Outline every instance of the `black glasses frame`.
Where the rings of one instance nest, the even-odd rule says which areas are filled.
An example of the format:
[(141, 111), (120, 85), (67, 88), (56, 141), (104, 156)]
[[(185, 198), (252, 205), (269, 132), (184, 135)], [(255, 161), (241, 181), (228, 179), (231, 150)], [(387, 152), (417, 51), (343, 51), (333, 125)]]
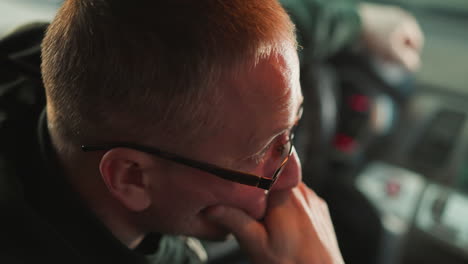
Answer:
[(161, 150), (157, 148), (131, 143), (119, 143), (99, 145), (82, 145), (81, 148), (84, 152), (99, 151), (107, 151), (116, 148), (128, 148), (150, 154), (154, 156), (168, 160), (209, 173), (224, 179), (238, 183), (256, 187), (266, 190), (270, 190), (287, 163), (292, 153), (293, 148), (294, 128), (290, 132), (290, 148), (287, 156), (281, 163), (279, 168), (275, 172), (272, 178), (268, 178), (249, 173), (234, 170), (220, 167), (216, 165), (191, 159), (183, 157), (179, 155)]
[(293, 145), (291, 141), (291, 146), (288, 155), (275, 172), (272, 178), (268, 178), (245, 172), (238, 171), (220, 167), (216, 165), (183, 157), (178, 155), (155, 148), (131, 143), (119, 143), (103, 145), (82, 145), (81, 149), (86, 152), (93, 151), (97, 151), (110, 150), (116, 148), (128, 148), (147, 153), (157, 157), (172, 161), (183, 165), (207, 172), (224, 179), (238, 183), (256, 187), (266, 190), (270, 190), (292, 154)]
[(157, 148), (131, 143), (116, 143), (97, 145), (82, 145), (81, 148), (83, 152), (100, 151), (107, 151), (116, 148), (126, 148), (135, 150), (150, 154), (154, 156), (178, 163), (190, 167), (206, 172), (227, 180), (238, 183), (263, 189), (269, 191), (278, 178), (289, 160), (294, 148), (293, 140), (294, 138), (295, 130), (302, 115), (303, 109), (302, 103), (298, 110), (298, 119), (290, 131), (289, 138), (290, 147), (287, 155), (271, 178), (264, 177), (253, 174), (225, 168), (212, 164), (183, 157), (179, 155), (161, 150)]

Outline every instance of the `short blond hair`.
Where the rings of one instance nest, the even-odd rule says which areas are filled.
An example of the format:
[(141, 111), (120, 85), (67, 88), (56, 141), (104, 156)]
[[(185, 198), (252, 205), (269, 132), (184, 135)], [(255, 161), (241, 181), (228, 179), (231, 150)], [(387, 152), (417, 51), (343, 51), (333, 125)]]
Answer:
[(68, 0), (63, 5), (48, 29), (42, 45), (42, 72), (46, 92), (51, 125), (63, 139), (74, 144), (106, 140), (133, 140), (156, 133), (167, 134), (187, 133), (209, 123), (206, 108), (200, 107), (204, 104), (216, 105), (216, 94), (223, 93), (217, 82), (221, 77), (249, 64), (255, 64), (260, 58), (268, 56), (279, 48), (278, 39), (287, 39), (295, 43), (294, 27), (286, 13), (276, 0), (170, 0), (163, 1), (147, 0), (128, 1), (119, 0)]

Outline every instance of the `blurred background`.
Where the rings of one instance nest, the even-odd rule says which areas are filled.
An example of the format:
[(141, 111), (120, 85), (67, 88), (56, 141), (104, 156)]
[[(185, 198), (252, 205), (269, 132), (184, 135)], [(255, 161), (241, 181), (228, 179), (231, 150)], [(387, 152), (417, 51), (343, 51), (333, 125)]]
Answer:
[[(303, 162), (304, 180), (328, 202), (341, 248), (346, 262), (363, 264), (418, 263), (445, 263), (449, 264), (468, 263), (468, 0), (385, 0), (371, 2), (397, 5), (411, 12), (419, 22), (425, 35), (425, 44), (422, 54), (422, 68), (416, 73), (411, 73), (399, 66), (364, 54), (359, 51), (349, 51), (338, 54), (321, 65), (314, 65), (313, 70), (303, 68), (301, 80), (307, 104), (304, 119), (298, 132), (296, 145)], [(60, 5), (60, 0), (0, 0), (0, 38), (20, 25), (32, 21), (50, 21)], [(223, 243), (206, 243), (212, 263), (246, 263), (234, 240)]]

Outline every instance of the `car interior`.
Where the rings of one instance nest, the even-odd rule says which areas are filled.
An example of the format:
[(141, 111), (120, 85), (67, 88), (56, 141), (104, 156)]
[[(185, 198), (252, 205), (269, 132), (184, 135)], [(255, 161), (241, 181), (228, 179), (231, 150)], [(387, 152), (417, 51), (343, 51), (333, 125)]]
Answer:
[[(295, 146), (302, 160), (304, 181), (328, 203), (338, 240), (345, 262), (351, 264), (385, 264), (440, 263), (455, 264), (468, 263), (468, 30), (468, 1), (464, 0), (381, 0), (372, 2), (397, 5), (411, 12), (417, 19), (425, 35), (421, 69), (416, 73), (411, 73), (399, 66), (369, 55), (359, 46), (335, 55), (323, 64), (310, 63), (301, 69), (301, 83), (305, 99), (303, 119), (296, 133)], [(37, 21), (46, 22), (51, 20), (61, 1), (57, 0), (2, 0), (0, 4), (0, 38), (5, 37), (14, 28), (26, 23)], [(249, 263), (233, 238), (223, 242), (204, 241), (210, 263)], [(0, 71), (20, 69), (34, 78), (40, 78), (39, 72), (20, 64), (29, 57), (20, 53), (13, 64), (0, 62)], [(10, 39), (0, 41), (0, 50), (12, 45), (20, 45), (21, 38)]]

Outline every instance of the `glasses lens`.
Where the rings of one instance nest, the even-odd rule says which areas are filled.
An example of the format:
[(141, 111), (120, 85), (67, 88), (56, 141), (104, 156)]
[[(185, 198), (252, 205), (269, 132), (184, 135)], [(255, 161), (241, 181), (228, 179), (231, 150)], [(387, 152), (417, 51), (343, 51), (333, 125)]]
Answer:
[(292, 141), (293, 135), (291, 135), (289, 140), (288, 141), (283, 147), (283, 152), (280, 158), (279, 166), (274, 173), (272, 178), (273, 182), (272, 185), (276, 181), (284, 169), (291, 155), (293, 147), (293, 143)]

